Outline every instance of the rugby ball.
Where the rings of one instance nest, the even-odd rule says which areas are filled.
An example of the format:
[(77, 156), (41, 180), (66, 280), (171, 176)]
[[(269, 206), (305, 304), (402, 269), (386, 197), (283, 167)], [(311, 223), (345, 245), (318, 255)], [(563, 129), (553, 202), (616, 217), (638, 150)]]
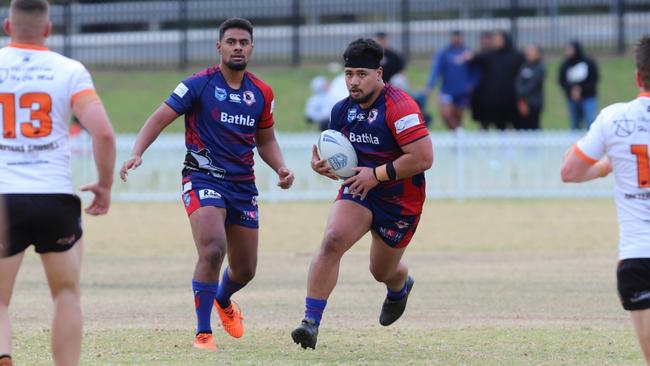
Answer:
[(327, 161), (332, 169), (339, 178), (345, 179), (354, 176), (357, 172), (352, 169), (358, 165), (356, 152), (353, 146), (346, 136), (338, 131), (329, 129), (321, 132), (318, 143), (318, 150), (320, 158)]

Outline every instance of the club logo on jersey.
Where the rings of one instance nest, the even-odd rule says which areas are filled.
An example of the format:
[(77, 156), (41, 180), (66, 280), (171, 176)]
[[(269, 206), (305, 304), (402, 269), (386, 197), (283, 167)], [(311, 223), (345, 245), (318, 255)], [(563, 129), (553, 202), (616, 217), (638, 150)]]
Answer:
[(251, 105), (256, 102), (254, 93), (251, 91), (245, 91), (243, 94), (243, 100), (248, 106), (252, 106)]
[(229, 102), (237, 103), (241, 103), (241, 96), (239, 94), (231, 93), (229, 95)]
[(7, 78), (10, 70), (3, 68), (1, 69), (0, 70), (0, 83), (4, 82)]
[(201, 189), (197, 192), (199, 192), (199, 198), (200, 200), (209, 199), (220, 199), (222, 198), (221, 194), (211, 189)]
[(249, 115), (231, 115), (226, 112), (221, 112), (220, 117), (220, 121), (224, 123), (247, 126), (251, 127), (255, 125), (255, 119), (250, 117)]
[(369, 113), (368, 117), (368, 121), (369, 123), (373, 123), (377, 118), (378, 114), (378, 110), (376, 109), (372, 109)]
[(217, 87), (215, 87), (215, 98), (219, 101), (223, 101), (226, 99), (227, 95), (227, 93), (225, 89)]
[(341, 169), (347, 165), (347, 157), (345, 154), (341, 153), (337, 153), (328, 159), (328, 162), (334, 171), (335, 170)]
[(357, 111), (354, 107), (353, 109), (349, 109), (347, 115), (347, 119), (348, 123), (352, 122), (356, 119), (357, 113)]
[(350, 132), (349, 138), (350, 142), (357, 143), (365, 143), (370, 144), (377, 145), (381, 144), (379, 138), (369, 133), (355, 134), (354, 132)]
[(359, 121), (363, 121), (367, 118), (366, 117), (365, 113), (361, 113), (357, 114), (357, 120)]
[(258, 221), (258, 215), (257, 211), (253, 211), (245, 210), (241, 213), (240, 220), (245, 221)]
[(181, 82), (177, 86), (174, 90), (173, 93), (174, 94), (181, 98), (183, 98), (189, 90), (188, 87)]
[(397, 135), (398, 134), (412, 127), (416, 126), (420, 124), (420, 120), (418, 114), (412, 114), (405, 116), (396, 121), (394, 125), (396, 130)]
[(409, 223), (402, 220), (398, 221), (394, 224), (400, 229), (404, 229), (409, 227), (410, 225)]
[(633, 119), (628, 119), (624, 117), (622, 119), (614, 121), (614, 125), (616, 125), (616, 129), (615, 134), (619, 137), (627, 137), (631, 136), (634, 132), (636, 127), (636, 121)]

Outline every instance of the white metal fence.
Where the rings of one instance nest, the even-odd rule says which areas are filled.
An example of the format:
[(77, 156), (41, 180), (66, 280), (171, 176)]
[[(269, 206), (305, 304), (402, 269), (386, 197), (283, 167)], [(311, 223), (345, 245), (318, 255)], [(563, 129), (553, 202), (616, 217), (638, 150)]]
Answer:
[[(559, 132), (512, 132), (496, 133), (466, 132), (458, 134), (446, 133), (432, 133), (435, 157), (433, 168), (427, 172), (427, 194), (429, 198), (449, 198), (461, 200), (468, 198), (529, 198), (558, 197), (602, 197), (612, 195), (612, 177), (579, 185), (562, 183), (559, 174), (563, 153), (581, 136), (563, 131)], [(154, 201), (179, 200), (182, 162), (185, 154), (183, 134), (163, 134), (145, 153), (142, 166), (130, 174), (128, 183), (123, 183), (116, 177), (113, 196), (116, 201)], [(294, 134), (279, 134), (278, 139), (288, 166), (295, 172), (296, 178), (293, 188), (285, 192), (276, 186), (277, 177), (261, 160), (256, 159), (256, 177), (261, 199), (275, 201), (304, 200), (333, 200), (340, 183), (314, 174), (310, 169), (311, 145), (317, 141), (318, 133)], [(95, 178), (89, 138), (81, 137), (74, 142), (73, 175), (76, 186)], [(119, 135), (117, 139), (118, 168), (129, 155), (134, 141), (135, 135)]]

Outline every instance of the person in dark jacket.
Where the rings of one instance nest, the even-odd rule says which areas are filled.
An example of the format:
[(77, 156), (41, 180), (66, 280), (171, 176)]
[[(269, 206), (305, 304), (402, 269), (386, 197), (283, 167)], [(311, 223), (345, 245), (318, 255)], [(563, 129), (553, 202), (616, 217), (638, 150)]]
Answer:
[(394, 76), (402, 72), (405, 68), (405, 62), (402, 56), (391, 48), (389, 46), (388, 34), (384, 32), (379, 32), (375, 34), (375, 38), (382, 48), (383, 48), (384, 54), (380, 64), (383, 70), (382, 77), (385, 83), (389, 83)]
[(595, 119), (597, 110), (597, 84), (599, 80), (599, 72), (596, 64), (594, 60), (586, 55), (581, 44), (577, 41), (572, 41), (565, 49), (565, 59), (561, 65), (558, 77), (559, 83), (565, 92), (571, 123), (571, 129), (576, 130), (581, 128), (581, 122), (584, 122), (584, 127), (588, 129), (591, 124)]
[(525, 52), (525, 62), (519, 70), (516, 78), (515, 87), (517, 98), (517, 106), (519, 114), (518, 118), (515, 124), (515, 129), (532, 130), (536, 130), (540, 128), (540, 115), (543, 108), (544, 99), (543, 96), (543, 87), (545, 75), (545, 68), (541, 58), (541, 51), (538, 45), (527, 45)]
[[(484, 86), (480, 85), (481, 75), (478, 65), (470, 63), (470, 68), (472, 71), (472, 85), (473, 89), (470, 95), (470, 106), (472, 119), (477, 122), (482, 126), (487, 126), (487, 120), (484, 109), (478, 104), (482, 99)], [(482, 31), (480, 35), (479, 48), (478, 53), (484, 53), (492, 50), (492, 41), (493, 31)]]
[(517, 116), (515, 88), (515, 80), (519, 69), (524, 61), (523, 55), (515, 49), (509, 36), (503, 31), (496, 31), (493, 35), (493, 50), (473, 55), (468, 55), (472, 64), (478, 65), (481, 77), (478, 87), (480, 98), (476, 100), (476, 107), (481, 109), (482, 119), (478, 121), (483, 129), (488, 129), (491, 125), (501, 130), (514, 126)]

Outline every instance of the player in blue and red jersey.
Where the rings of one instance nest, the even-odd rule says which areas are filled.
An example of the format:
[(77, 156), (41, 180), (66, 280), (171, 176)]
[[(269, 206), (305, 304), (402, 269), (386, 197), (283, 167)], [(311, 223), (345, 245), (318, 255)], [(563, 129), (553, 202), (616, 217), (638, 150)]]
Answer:
[[(425, 184), (424, 171), (432, 167), (433, 155), (431, 141), (419, 108), (413, 99), (405, 92), (383, 82), (380, 64), (383, 55), (382, 48), (372, 39), (358, 39), (350, 44), (344, 53), (345, 75), (349, 96), (335, 105), (332, 110), (330, 128), (340, 131), (348, 137), (356, 151), (358, 159), (357, 175), (345, 180), (331, 209), (321, 247), (311, 263), (308, 278), (305, 319), (292, 333), (293, 340), (304, 348), (315, 348), (320, 320), (328, 299), (336, 284), (341, 259), (344, 253), (369, 231), (372, 235), (370, 258), (370, 270), (375, 279), (386, 284), (387, 294), (379, 318), (380, 324), (387, 326), (396, 321), (403, 313), (414, 282), (401, 258), (417, 227), (425, 198)], [(314, 145), (311, 165), (313, 170), (322, 175), (337, 179), (325, 160), (321, 160)]]
[[(181, 115), (185, 115), (186, 143), (187, 152), (182, 173), (182, 197), (190, 222), (198, 256), (192, 283), (197, 319), (197, 326), (194, 344), (196, 348), (215, 350), (210, 320), (213, 303), (217, 309), (224, 328), (232, 337), (239, 338), (244, 334), (241, 311), (230, 298), (232, 294), (244, 287), (254, 276), (257, 262), (258, 224), (257, 190), (255, 184), (253, 150), (256, 146), (261, 157), (278, 175), (280, 188), (287, 189), (293, 184), (293, 173), (285, 167), (274, 133), (273, 107), (274, 97), (270, 87), (245, 69), (253, 51), (253, 28), (249, 21), (233, 17), (220, 25), (217, 49), (221, 57), (221, 63), (198, 73), (180, 83), (165, 102), (150, 116), (138, 135), (131, 157), (124, 164), (121, 170), (121, 178), (126, 181), (128, 170), (137, 168), (142, 162), (142, 155), (163, 129)], [(230, 263), (219, 282), (219, 274), (225, 254)]]

